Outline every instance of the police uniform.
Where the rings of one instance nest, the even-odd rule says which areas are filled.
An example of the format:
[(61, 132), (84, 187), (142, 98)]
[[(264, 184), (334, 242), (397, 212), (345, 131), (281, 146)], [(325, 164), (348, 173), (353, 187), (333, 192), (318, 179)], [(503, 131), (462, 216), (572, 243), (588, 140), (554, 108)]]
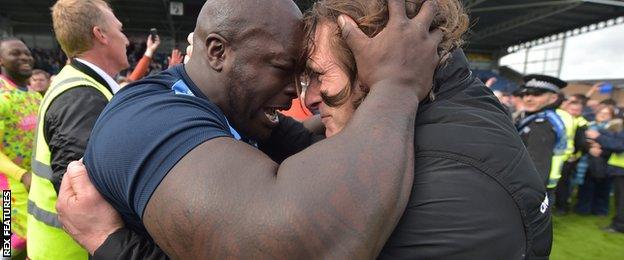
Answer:
[[(560, 177), (563, 164), (573, 151), (573, 147), (569, 147), (568, 136), (570, 131), (566, 131), (566, 124), (570, 129), (571, 120), (565, 120), (567, 117), (561, 115), (563, 111), (556, 112), (557, 104), (549, 104), (537, 111), (529, 113), (525, 112), (519, 119), (516, 126), (537, 170), (540, 174), (548, 191), (551, 206), (554, 202), (554, 190)], [(566, 82), (556, 78), (544, 75), (529, 75), (524, 77), (525, 84), (521, 87), (524, 94), (532, 92), (555, 93), (561, 93), (561, 89), (567, 86)]]

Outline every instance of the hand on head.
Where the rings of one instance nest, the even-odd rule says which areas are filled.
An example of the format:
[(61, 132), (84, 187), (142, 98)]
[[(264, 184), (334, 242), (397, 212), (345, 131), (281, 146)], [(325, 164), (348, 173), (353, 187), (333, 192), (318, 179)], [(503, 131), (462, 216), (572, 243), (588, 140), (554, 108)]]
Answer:
[(58, 217), (64, 228), (76, 241), (88, 250), (91, 255), (96, 249), (101, 246), (108, 236), (120, 228), (125, 226), (119, 214), (100, 194), (90, 180), (85, 166), (79, 161), (74, 161), (69, 164), (62, 181), (56, 206)]
[(353, 53), (358, 69), (358, 78), (364, 86), (372, 88), (376, 83), (387, 80), (410, 87), (415, 90), (420, 100), (424, 99), (431, 90), (434, 72), (440, 60), (437, 50), (439, 44), (442, 40), (443, 34), (440, 29), (429, 30), (437, 11), (437, 6), (434, 1), (425, 1), (418, 15), (412, 19), (407, 18), (404, 0), (388, 0), (388, 7), (390, 16), (387, 26), (378, 34), (371, 39), (359, 29), (357, 25), (349, 16), (341, 15), (338, 20), (342, 31), (342, 36)]

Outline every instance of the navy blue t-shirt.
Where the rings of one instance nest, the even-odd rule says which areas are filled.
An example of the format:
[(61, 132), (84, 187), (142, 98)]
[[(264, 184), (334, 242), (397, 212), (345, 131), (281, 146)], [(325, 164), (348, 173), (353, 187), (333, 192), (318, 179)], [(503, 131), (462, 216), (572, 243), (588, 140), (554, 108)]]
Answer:
[[(84, 157), (84, 161), (92, 181), (103, 196), (118, 210), (129, 227), (144, 234), (148, 234), (141, 222), (144, 209), (152, 194), (165, 176), (180, 159), (201, 143), (217, 137), (234, 137), (222, 111), (204, 95), (190, 79), (181, 65), (156, 75), (136, 82), (127, 86), (116, 94), (101, 114), (94, 127)], [(171, 89), (175, 85), (191, 91), (192, 93), (176, 93)]]

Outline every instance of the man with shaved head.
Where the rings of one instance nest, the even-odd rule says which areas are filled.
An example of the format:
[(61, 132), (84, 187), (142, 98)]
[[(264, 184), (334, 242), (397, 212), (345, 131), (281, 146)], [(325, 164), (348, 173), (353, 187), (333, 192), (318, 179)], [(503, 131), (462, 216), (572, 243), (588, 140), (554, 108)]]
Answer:
[[(342, 32), (352, 49), (359, 70), (375, 72), (362, 77), (360, 83), (370, 89), (367, 99), (360, 105), (351, 122), (340, 134), (315, 144), (279, 164), (258, 150), (281, 126), (276, 110), (286, 109), (296, 94), (297, 75), (300, 70), (301, 13), (291, 0), (256, 1), (219, 1), (206, 2), (197, 20), (192, 57), (188, 63), (127, 86), (113, 98), (96, 123), (83, 161), (97, 190), (89, 186), (86, 174), (65, 175), (58, 204), (59, 218), (68, 232), (97, 258), (147, 258), (166, 257), (151, 241), (141, 238), (150, 237), (169, 257), (185, 259), (228, 258), (373, 258), (377, 256), (405, 208), (412, 184), (414, 161), (414, 121), (419, 102), (426, 97), (432, 86), (433, 72), (439, 60), (436, 50), (442, 36), (440, 30), (428, 30), (436, 12), (435, 4), (428, 0), (414, 19), (405, 17), (405, 0), (389, 0), (391, 18), (385, 29), (375, 38), (351, 37), (358, 27), (349, 27)], [(102, 201), (98, 191), (114, 208)]]

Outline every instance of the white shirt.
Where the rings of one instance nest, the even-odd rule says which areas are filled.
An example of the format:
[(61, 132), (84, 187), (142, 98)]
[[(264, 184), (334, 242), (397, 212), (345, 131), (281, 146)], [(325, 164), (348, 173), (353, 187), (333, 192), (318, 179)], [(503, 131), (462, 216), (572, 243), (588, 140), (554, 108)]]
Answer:
[(92, 69), (100, 76), (105, 80), (112, 91), (113, 94), (117, 93), (121, 88), (114, 79), (97, 66), (89, 62), (79, 58), (75, 58), (75, 59), (91, 68)]

